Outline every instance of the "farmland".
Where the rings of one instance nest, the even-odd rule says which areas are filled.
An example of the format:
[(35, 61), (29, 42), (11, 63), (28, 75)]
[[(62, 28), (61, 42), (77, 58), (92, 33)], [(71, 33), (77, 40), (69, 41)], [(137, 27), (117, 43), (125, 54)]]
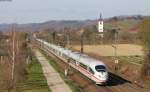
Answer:
[[(143, 54), (142, 47), (138, 45), (128, 44), (120, 44), (116, 45), (117, 47), (117, 55), (120, 56), (136, 56), (134, 55), (142, 56)], [(98, 54), (96, 55), (105, 56), (114, 56), (114, 47), (113, 49), (112, 45), (85, 45), (84, 47), (84, 51), (87, 53)], [(78, 50), (80, 50), (80, 46), (78, 45), (74, 46), (73, 45), (73, 49)]]
[[(139, 63), (141, 64), (143, 60), (143, 51), (141, 46), (132, 44), (118, 44), (117, 46), (116, 44), (117, 50), (117, 56), (120, 61), (125, 61), (130, 62)], [(84, 52), (87, 53), (94, 54), (100, 56), (106, 57), (113, 60), (114, 58), (114, 54), (115, 52), (113, 47), (111, 46), (113, 45), (85, 45), (84, 48)], [(71, 47), (75, 50), (80, 50), (80, 46), (78, 45)]]

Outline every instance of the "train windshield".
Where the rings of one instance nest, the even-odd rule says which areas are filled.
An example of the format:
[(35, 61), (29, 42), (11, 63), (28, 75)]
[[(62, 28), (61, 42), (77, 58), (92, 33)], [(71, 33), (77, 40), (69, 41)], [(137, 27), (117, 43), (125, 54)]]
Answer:
[(95, 67), (96, 71), (101, 72), (105, 72), (106, 71), (106, 67), (102, 65), (98, 65)]

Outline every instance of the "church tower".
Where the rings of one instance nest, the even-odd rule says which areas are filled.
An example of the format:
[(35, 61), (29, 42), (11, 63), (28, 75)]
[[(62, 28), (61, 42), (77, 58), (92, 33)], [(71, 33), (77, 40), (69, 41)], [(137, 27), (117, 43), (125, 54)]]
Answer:
[(98, 21), (98, 32), (103, 33), (104, 29), (102, 16), (100, 13), (100, 17)]

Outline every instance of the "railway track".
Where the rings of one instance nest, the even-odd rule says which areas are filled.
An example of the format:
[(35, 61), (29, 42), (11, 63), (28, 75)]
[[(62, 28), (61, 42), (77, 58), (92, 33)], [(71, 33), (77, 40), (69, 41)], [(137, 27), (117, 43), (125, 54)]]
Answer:
[[(101, 86), (97, 85), (89, 79), (87, 78), (76, 70), (72, 68), (73, 72), (73, 73), (69, 75), (69, 78), (73, 80), (77, 83), (79, 87), (83, 88), (83, 92), (145, 92), (143, 91), (139, 91), (139, 88), (138, 90), (135, 86), (134, 87), (132, 83), (124, 79), (122, 79), (122, 78), (111, 73), (110, 72), (109, 78), (110, 76), (110, 79), (107, 85)], [(62, 68), (63, 71), (67, 66), (68, 65), (64, 62), (61, 61), (63, 60), (58, 57), (60, 56), (57, 56), (47, 50), (44, 50), (46, 49), (40, 47), (40, 49), (44, 51), (45, 53), (46, 51), (46, 54), (55, 59), (56, 63)]]

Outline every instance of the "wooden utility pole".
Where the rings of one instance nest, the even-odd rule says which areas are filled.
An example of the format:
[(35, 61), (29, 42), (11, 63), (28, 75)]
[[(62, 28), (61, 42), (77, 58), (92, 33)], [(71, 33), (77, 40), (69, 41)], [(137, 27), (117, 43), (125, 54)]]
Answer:
[(83, 33), (81, 36), (81, 53), (84, 53), (84, 45), (83, 38), (84, 40), (83, 35)]
[(80, 52), (83, 53), (84, 53), (84, 31), (86, 30), (82, 29), (80, 31), (81, 36), (80, 34), (80, 46), (81, 44)]
[(70, 37), (68, 33), (67, 35), (67, 43), (69, 50), (70, 48)]

